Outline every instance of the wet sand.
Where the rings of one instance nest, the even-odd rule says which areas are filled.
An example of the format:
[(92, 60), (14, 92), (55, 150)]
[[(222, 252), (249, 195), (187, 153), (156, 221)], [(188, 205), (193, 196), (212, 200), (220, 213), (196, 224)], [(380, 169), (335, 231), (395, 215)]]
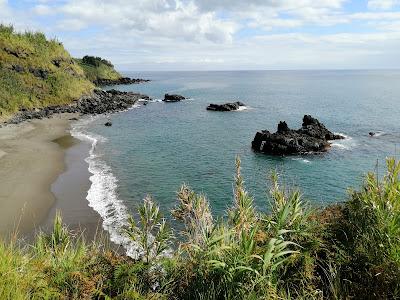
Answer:
[(91, 184), (89, 180), (90, 174), (88, 170), (88, 165), (84, 159), (89, 155), (89, 151), (91, 146), (88, 142), (81, 141), (69, 135), (68, 135), (55, 140), (65, 152), (65, 169), (51, 185), (51, 190), (56, 198), (54, 203), (46, 217), (40, 225), (42, 230), (47, 230), (51, 229), (56, 212), (60, 211), (62, 215), (64, 223), (72, 230), (76, 232), (83, 232), (88, 239), (93, 239), (96, 234), (104, 234), (100, 216), (92, 208), (88, 206), (88, 202), (86, 196)]

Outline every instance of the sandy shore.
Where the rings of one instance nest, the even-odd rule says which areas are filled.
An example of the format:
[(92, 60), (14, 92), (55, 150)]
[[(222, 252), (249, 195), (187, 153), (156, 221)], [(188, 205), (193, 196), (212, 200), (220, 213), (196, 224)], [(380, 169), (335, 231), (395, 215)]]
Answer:
[[(49, 119), (32, 121), (0, 128), (0, 235), (5, 236), (16, 230), (21, 234), (29, 233), (40, 225), (46, 224), (46, 218), (51, 217), (52, 209), (55, 209), (57, 202), (55, 196), (50, 187), (66, 169), (65, 158), (66, 151), (76, 145), (78, 141), (71, 137), (69, 133), (71, 114), (62, 114)], [(86, 194), (85, 189), (80, 189), (80, 194), (71, 195), (81, 201), (85, 200)], [(89, 186), (85, 186), (86, 191)]]
[(91, 240), (96, 234), (103, 234), (102, 225), (102, 221), (100, 217), (88, 204), (86, 197), (91, 184), (89, 178), (91, 174), (88, 170), (88, 163), (84, 160), (88, 156), (91, 145), (88, 141), (80, 141), (70, 136), (65, 136), (55, 141), (65, 150), (65, 155), (64, 159), (65, 165), (65, 169), (63, 173), (58, 176), (51, 186), (51, 192), (55, 195), (56, 199), (44, 220), (40, 225), (41, 229), (52, 229), (54, 218), (58, 210), (62, 213), (63, 221), (70, 229), (80, 233), (83, 232), (87, 238)]

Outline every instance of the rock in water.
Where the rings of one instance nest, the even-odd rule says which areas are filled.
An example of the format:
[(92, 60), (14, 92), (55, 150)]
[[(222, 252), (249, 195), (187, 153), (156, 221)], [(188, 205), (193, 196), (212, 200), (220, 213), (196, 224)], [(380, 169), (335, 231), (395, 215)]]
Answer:
[(175, 94), (174, 95), (166, 94), (165, 95), (163, 101), (168, 102), (178, 102), (182, 100), (183, 100), (187, 99), (183, 96)]
[(221, 104), (210, 104), (207, 108), (207, 110), (214, 111), (233, 111), (238, 110), (241, 106), (245, 106), (242, 102), (238, 101), (236, 102)]
[(112, 123), (110, 122), (106, 122), (104, 125), (108, 127), (112, 126)]
[(255, 137), (252, 143), (252, 147), (255, 151), (267, 154), (276, 155), (291, 155), (311, 153), (324, 152), (328, 150), (330, 146), (329, 140), (345, 139), (343, 136), (335, 134), (330, 131), (321, 123), (316, 119), (306, 114), (303, 118), (303, 123), (301, 128), (297, 130), (291, 130), (285, 122), (280, 122), (276, 133), (271, 133), (266, 130), (256, 133)]

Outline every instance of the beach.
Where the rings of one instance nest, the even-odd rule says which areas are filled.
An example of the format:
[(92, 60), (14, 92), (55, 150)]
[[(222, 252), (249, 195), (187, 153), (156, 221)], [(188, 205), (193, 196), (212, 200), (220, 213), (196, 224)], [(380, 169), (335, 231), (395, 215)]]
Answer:
[(87, 206), (86, 194), (90, 185), (88, 172), (83, 158), (88, 154), (84, 152), (88, 146), (71, 136), (69, 131), (73, 114), (60, 114), (48, 119), (30, 121), (15, 125), (11, 125), (0, 128), (0, 201), (1, 205), (0, 214), (0, 236), (7, 236), (16, 231), (22, 236), (31, 234), (40, 228), (45, 230), (50, 227), (56, 211), (61, 210), (65, 221), (73, 228), (85, 227), (83, 223), (92, 224), (90, 227), (93, 232), (99, 225), (99, 216)]

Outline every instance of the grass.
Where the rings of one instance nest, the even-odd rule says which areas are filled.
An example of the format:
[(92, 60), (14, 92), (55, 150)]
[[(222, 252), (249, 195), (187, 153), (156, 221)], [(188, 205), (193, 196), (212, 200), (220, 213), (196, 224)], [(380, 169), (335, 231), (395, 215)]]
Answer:
[(81, 59), (74, 59), (77, 63), (83, 70), (86, 76), (89, 80), (93, 82), (103, 79), (116, 80), (120, 79), (123, 76), (115, 70), (113, 65), (109, 62), (99, 57), (86, 56)]
[(386, 175), (381, 181), (373, 174), (368, 174), (361, 189), (350, 193), (349, 198), (343, 205), (331, 206), (322, 210), (313, 209), (303, 201), (300, 191), (280, 187), (278, 174), (272, 173), (269, 199), (265, 202), (270, 213), (262, 213), (254, 207), (252, 198), (246, 191), (240, 171), (240, 159), (236, 160), (233, 201), (224, 218), (213, 218), (208, 201), (204, 195), (197, 194), (184, 184), (177, 194), (178, 202), (171, 215), (181, 224), (182, 232), (172, 232), (165, 221), (153, 199), (146, 197), (142, 205), (138, 207), (138, 223), (132, 217), (123, 232), (139, 245), (139, 256), (133, 259), (116, 252), (105, 243), (98, 239), (91, 243), (86, 242), (82, 235), (73, 235), (62, 223), (61, 215), (57, 214), (51, 234), (39, 233), (33, 245), (18, 244), (15, 238), (8, 242), (0, 242), (0, 299), (398, 299), (400, 295), (400, 163), (388, 158)]
[(23, 108), (31, 109), (60, 104), (66, 104), (93, 90), (94, 86), (86, 77), (84, 72), (80, 66), (75, 62), (64, 48), (62, 44), (55, 39), (51, 40), (46, 39), (44, 34), (37, 32), (31, 32), (19, 33), (15, 32), (12, 26), (8, 26), (0, 25), (0, 118), (6, 118)]

